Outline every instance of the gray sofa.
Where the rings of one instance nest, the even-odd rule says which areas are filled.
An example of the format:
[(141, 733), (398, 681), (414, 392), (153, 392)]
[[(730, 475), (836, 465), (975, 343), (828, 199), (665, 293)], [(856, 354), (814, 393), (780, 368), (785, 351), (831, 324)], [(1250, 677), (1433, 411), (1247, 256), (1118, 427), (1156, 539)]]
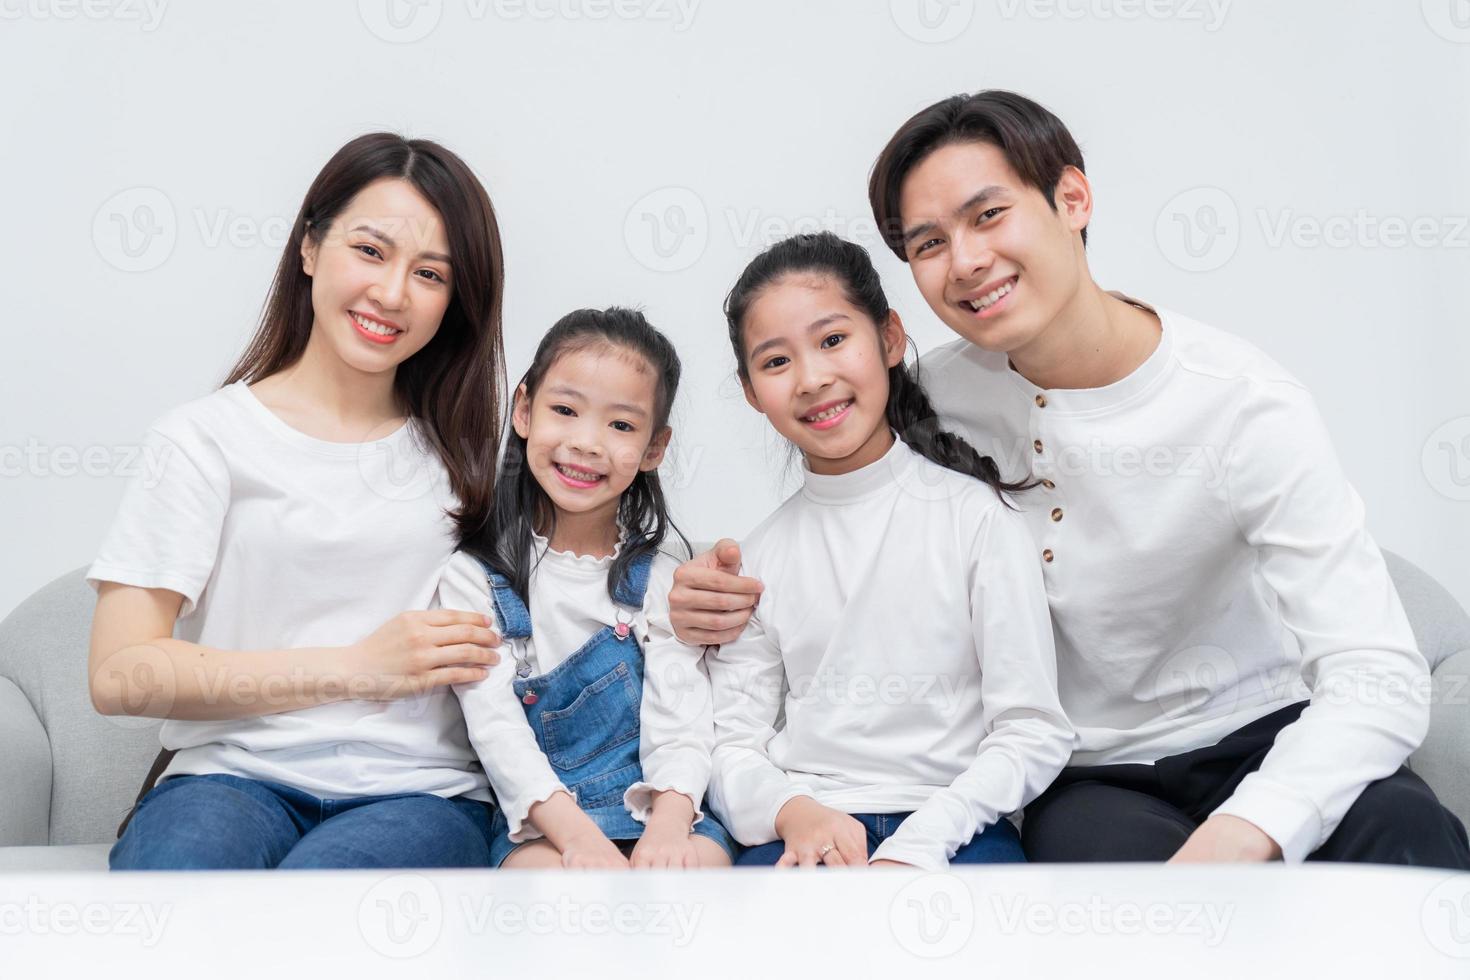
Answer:
[[(104, 869), (117, 828), (158, 750), (157, 720), (100, 716), (91, 706), (86, 671), (89, 632), (95, 598), (79, 568), (42, 587), (0, 624), (0, 871), (24, 869)], [(1389, 566), (1421, 646), (1433, 669), (1431, 730), (1409, 763), (1463, 821), (1470, 822), (1470, 617), (1440, 585), (1411, 563), (1389, 554)]]

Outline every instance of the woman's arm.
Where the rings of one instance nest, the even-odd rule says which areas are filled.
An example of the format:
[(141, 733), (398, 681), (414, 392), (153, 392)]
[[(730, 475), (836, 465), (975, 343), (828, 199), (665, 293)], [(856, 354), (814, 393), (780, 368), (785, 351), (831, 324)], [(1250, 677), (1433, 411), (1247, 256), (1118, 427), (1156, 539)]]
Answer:
[(263, 716), (348, 699), (383, 700), (413, 695), (439, 686), (481, 679), (498, 658), (495, 648), (500, 643), (481, 614), (444, 609), (401, 613), (361, 642), (347, 646), (242, 651), (217, 649), (171, 637), (184, 597), (176, 591), (101, 582), (92, 628), (89, 658), (90, 693), (94, 707), (103, 714), (209, 721)]

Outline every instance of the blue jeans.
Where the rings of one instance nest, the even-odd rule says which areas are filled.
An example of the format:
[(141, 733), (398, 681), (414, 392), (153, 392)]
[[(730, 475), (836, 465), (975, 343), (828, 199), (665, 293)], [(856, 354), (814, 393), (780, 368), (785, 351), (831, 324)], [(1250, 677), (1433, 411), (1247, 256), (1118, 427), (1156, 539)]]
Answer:
[(111, 870), (487, 867), (490, 862), (491, 805), (478, 801), (416, 793), (323, 800), (280, 783), (219, 774), (173, 776), (156, 785), (140, 802), (129, 825), (108, 856)]
[[(1020, 863), (1025, 861), (1018, 832), (1008, 819), (1002, 818), (960, 847), (950, 864)], [(890, 814), (852, 814), (866, 829), (867, 849), (870, 859), (880, 844), (893, 834), (909, 813)], [(734, 862), (736, 866), (774, 866), (785, 852), (785, 841), (778, 840), (746, 849)]]

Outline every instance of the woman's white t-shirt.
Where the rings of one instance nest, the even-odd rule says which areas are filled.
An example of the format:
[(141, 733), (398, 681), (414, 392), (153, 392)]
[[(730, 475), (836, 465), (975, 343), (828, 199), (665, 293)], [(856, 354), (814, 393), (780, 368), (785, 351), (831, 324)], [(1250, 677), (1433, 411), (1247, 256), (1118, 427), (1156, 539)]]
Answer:
[[(346, 645), (359, 642), (402, 611), (428, 609), (457, 539), (449, 512), (458, 504), (443, 467), (412, 421), (378, 441), (345, 444), (319, 440), (292, 428), (262, 404), (242, 381), (169, 411), (150, 428), (144, 445), (149, 463), (130, 485), (87, 579), (178, 591), (184, 598), (174, 635), (221, 650), (258, 650)], [(487, 780), (470, 744), (457, 698), (447, 686), (422, 695), (391, 700), (347, 700), (249, 718), (214, 721), (164, 720), (161, 744), (178, 751), (164, 775), (222, 773), (283, 783), (324, 799), (410, 792), (489, 799)], [(204, 678), (204, 686), (225, 698), (282, 696), (294, 679), (282, 676), (256, 692), (222, 676)]]

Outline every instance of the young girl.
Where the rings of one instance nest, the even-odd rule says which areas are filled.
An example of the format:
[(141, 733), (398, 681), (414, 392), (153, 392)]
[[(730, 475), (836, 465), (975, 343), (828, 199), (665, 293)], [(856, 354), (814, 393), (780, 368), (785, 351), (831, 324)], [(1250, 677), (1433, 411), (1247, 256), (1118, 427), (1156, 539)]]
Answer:
[(496, 217), (483, 187), (461, 159), (435, 143), (372, 133), (342, 146), (309, 187), (275, 277), (259, 331), (221, 389), (165, 414), (148, 432), (147, 451), (165, 464), (161, 479), (131, 484), (88, 577), (98, 591), (89, 665), (93, 703), (104, 713), (162, 717), (161, 781), (144, 795), (110, 855), (113, 869), (370, 867), (485, 865), (489, 855), (489, 794), (449, 684), (481, 677), (495, 657), (484, 616), (466, 611), (427, 611), (459, 533), (482, 525), (489, 510), (503, 381), (501, 334), (502, 259)]
[(659, 550), (672, 526), (657, 472), (672, 433), (667, 423), (681, 369), (675, 350), (638, 312), (616, 308), (573, 311), (549, 330), (518, 388), (490, 524), (468, 540), (447, 568), (439, 597), (445, 606), (486, 612), (507, 640), (507, 653), (484, 681), (457, 686), (469, 730), (498, 800), (490, 861), (494, 866), (629, 868), (658, 867), (728, 866), (734, 845), (717, 820), (699, 811), (708, 779), (713, 730), (702, 649), (678, 643), (667, 620), (667, 598), (677, 560)]
[(727, 298), (726, 315), (746, 399), (804, 455), (804, 485), (744, 541), (745, 571), (766, 585), (743, 636), (710, 659), (717, 739), (710, 790), (711, 805), (747, 850), (736, 863), (755, 865), (907, 865), (933, 870), (956, 864), (1023, 860), (1018, 835), (1007, 817), (1041, 792), (1068, 761), (1075, 736), (1058, 703), (1052, 635), (1042, 580), (1025, 526), (1000, 494), (1026, 489), (1002, 483), (991, 460), (937, 426), (925, 394), (902, 365), (906, 337), (864, 249), (826, 233), (788, 238), (753, 260)]

